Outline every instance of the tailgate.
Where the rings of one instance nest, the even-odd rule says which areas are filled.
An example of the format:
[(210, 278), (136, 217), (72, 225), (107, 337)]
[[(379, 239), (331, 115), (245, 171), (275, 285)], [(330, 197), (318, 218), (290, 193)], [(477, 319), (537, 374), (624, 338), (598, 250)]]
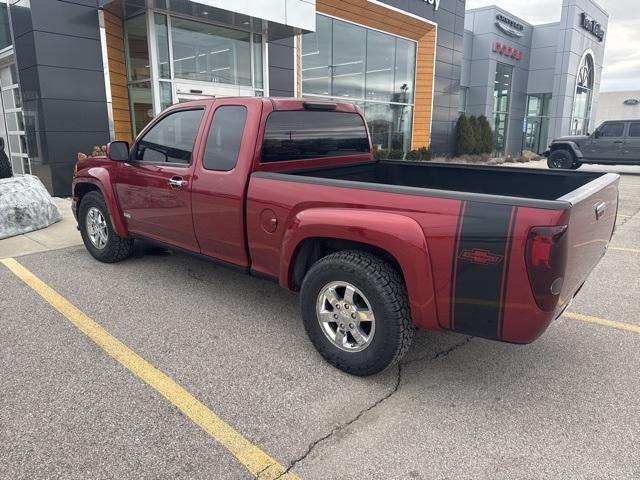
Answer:
[(618, 207), (618, 194), (619, 174), (605, 174), (600, 177), (564, 196), (559, 199), (571, 203), (568, 233), (568, 242), (567, 263), (562, 291), (560, 297), (560, 306), (565, 307), (585, 281), (587, 277), (605, 253), (614, 230)]

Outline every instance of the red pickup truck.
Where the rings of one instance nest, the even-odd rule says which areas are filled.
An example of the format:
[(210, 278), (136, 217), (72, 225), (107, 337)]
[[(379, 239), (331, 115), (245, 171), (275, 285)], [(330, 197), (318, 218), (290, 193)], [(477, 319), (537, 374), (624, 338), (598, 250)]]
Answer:
[(302, 319), (310, 339), (321, 354), (335, 366), (355, 375), (371, 375), (398, 361), (408, 349), (415, 327), (453, 331), (513, 343), (531, 343), (562, 313), (607, 249), (616, 221), (619, 175), (567, 171), (452, 165), (373, 159), (367, 127), (360, 110), (352, 104), (309, 101), (303, 99), (219, 98), (171, 106), (142, 131), (131, 147), (125, 142), (111, 142), (106, 157), (84, 159), (77, 163), (73, 184), (73, 208), (87, 250), (103, 263), (120, 261), (131, 255), (134, 239), (143, 239), (189, 252), (277, 281), (285, 288), (300, 292)]

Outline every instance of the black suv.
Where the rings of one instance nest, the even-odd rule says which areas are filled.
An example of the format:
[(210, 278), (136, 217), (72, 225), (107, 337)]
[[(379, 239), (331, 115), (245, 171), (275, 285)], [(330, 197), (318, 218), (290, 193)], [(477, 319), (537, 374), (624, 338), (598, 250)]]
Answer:
[(577, 169), (584, 163), (609, 164), (621, 164), (640, 165), (640, 120), (625, 120), (621, 121), (606, 121), (595, 130), (590, 136), (570, 136), (562, 137), (553, 140), (549, 148), (544, 154), (548, 159), (548, 168)]

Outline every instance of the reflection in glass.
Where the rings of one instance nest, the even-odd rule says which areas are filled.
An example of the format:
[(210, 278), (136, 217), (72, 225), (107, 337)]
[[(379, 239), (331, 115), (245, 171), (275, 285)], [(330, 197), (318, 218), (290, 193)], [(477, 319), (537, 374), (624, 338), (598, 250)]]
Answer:
[(549, 121), (550, 103), (552, 96), (549, 92), (548, 94), (537, 94), (528, 96), (527, 109), (527, 113), (525, 137), (525, 143), (524, 148), (537, 153), (542, 153), (546, 148), (547, 141), (548, 137)]
[(594, 82), (594, 65), (592, 56), (588, 53), (584, 58), (579, 67), (577, 79), (577, 84), (573, 108), (571, 130), (571, 135), (585, 135), (588, 133), (591, 108), (592, 94)]
[(246, 32), (175, 17), (172, 21), (172, 38), (174, 77), (177, 78), (236, 85), (251, 86), (251, 70), (250, 33)]
[(263, 73), (262, 50), (262, 35), (254, 34), (253, 37), (253, 51), (254, 73), (254, 88), (259, 89), (263, 89)]
[(338, 100), (351, 99), (364, 110), (374, 143), (378, 148), (409, 151), (411, 141), (416, 55), (416, 43), (408, 40), (321, 15), (316, 16), (316, 31), (302, 35), (302, 90), (304, 96), (315, 96), (332, 97)]
[(332, 78), (332, 95), (347, 98), (360, 99), (364, 97), (364, 67), (366, 36), (367, 32), (364, 28), (334, 19), (333, 25)]
[(152, 98), (151, 83), (147, 81), (129, 85), (129, 95), (131, 107), (132, 124), (134, 131), (134, 136), (138, 134), (150, 121), (153, 117), (153, 103)]
[(506, 138), (508, 131), (509, 110), (511, 89), (513, 74), (513, 67), (507, 64), (497, 63), (494, 84), (494, 106), (493, 110), (494, 114), (495, 150), (499, 153), (504, 152), (506, 148)]
[(316, 17), (316, 31), (302, 35), (302, 87), (303, 93), (310, 94), (331, 95), (331, 71), (332, 19), (318, 14)]
[(395, 37), (380, 32), (369, 30), (367, 34), (366, 77), (366, 99), (388, 102), (391, 101), (403, 101), (400, 99), (394, 99), (394, 77), (395, 55)]
[(172, 97), (172, 90), (171, 83), (166, 81), (160, 81), (159, 86), (160, 84), (160, 98), (161, 110), (165, 109), (173, 104)]
[(146, 16), (141, 15), (125, 21), (125, 39), (128, 51), (128, 77), (130, 81), (133, 81), (150, 78), (150, 66), (147, 39)]
[(171, 74), (169, 56), (169, 45), (168, 38), (167, 19), (166, 15), (155, 13), (155, 31), (157, 50), (159, 77), (163, 79), (171, 79)]

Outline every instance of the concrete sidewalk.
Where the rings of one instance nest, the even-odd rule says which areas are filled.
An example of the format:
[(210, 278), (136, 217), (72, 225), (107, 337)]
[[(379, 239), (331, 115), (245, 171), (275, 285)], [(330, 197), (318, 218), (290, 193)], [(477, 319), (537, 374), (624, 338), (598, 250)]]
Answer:
[(13, 257), (40, 252), (59, 249), (82, 244), (82, 240), (79, 232), (76, 227), (76, 222), (71, 211), (71, 200), (64, 198), (53, 198), (54, 201), (62, 215), (62, 220), (46, 228), (20, 235), (0, 240), (0, 258)]

